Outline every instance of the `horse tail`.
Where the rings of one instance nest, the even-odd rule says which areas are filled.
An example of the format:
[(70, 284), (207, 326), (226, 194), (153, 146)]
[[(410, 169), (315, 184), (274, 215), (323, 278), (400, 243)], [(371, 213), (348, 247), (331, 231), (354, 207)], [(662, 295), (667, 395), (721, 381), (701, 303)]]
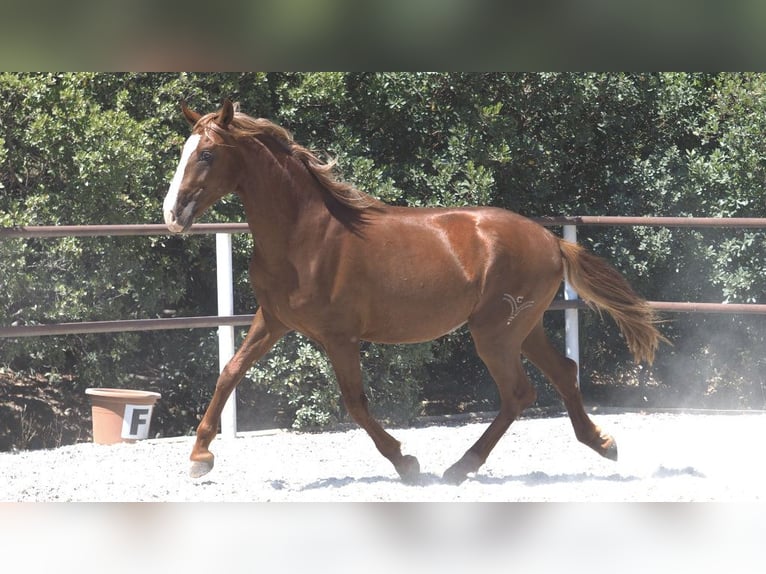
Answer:
[(617, 323), (636, 362), (646, 361), (651, 364), (660, 341), (668, 341), (655, 327), (657, 320), (654, 312), (646, 300), (636, 294), (623, 276), (604, 260), (590, 253), (578, 244), (560, 240), (560, 250), (564, 262), (566, 277), (582, 299), (592, 307), (607, 311)]

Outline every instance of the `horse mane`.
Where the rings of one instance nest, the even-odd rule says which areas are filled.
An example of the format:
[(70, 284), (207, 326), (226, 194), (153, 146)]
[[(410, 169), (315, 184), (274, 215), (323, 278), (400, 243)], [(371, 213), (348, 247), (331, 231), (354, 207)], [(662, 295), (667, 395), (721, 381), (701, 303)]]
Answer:
[[(328, 193), (344, 207), (354, 212), (362, 211), (383, 204), (379, 200), (359, 190), (352, 185), (339, 179), (335, 170), (338, 161), (332, 159), (328, 162), (323, 161), (313, 152), (296, 142), (290, 132), (284, 128), (264, 118), (254, 118), (243, 113), (236, 111), (226, 132), (236, 139), (251, 138), (268, 138), (274, 141), (288, 155), (298, 160)], [(222, 130), (214, 120), (217, 114), (213, 113), (200, 118), (197, 125), (206, 129), (211, 129), (217, 133), (222, 134)]]

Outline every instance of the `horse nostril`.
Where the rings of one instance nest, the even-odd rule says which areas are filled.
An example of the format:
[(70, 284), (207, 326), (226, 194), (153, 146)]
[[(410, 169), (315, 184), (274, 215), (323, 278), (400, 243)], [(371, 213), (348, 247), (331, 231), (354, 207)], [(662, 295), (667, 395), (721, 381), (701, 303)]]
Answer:
[(175, 210), (166, 210), (164, 213), (164, 217), (165, 223), (171, 230), (175, 230), (177, 226), (177, 218)]

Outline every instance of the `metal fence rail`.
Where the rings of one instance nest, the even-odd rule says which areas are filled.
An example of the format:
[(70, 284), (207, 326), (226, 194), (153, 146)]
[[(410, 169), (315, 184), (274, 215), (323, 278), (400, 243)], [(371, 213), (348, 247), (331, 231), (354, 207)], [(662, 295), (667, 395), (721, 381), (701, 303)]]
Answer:
[[(588, 215), (582, 216), (530, 217), (539, 224), (548, 227), (567, 225), (584, 226), (679, 227), (708, 227), (754, 229), (758, 228), (766, 229), (766, 218), (753, 217), (636, 217)], [(25, 239), (44, 237), (89, 237), (171, 235), (164, 223), (151, 224), (121, 225), (36, 225), (12, 227), (0, 227), (0, 239)], [(215, 233), (246, 233), (249, 229), (246, 223), (195, 223), (186, 233), (194, 235), (203, 235)]]
[[(77, 322), (0, 327), (0, 338), (25, 338), (29, 337), (70, 335), (186, 329), (207, 328), (213, 329), (221, 326), (248, 327), (254, 317), (253, 313), (240, 315), (183, 317), (146, 319)], [(766, 315), (766, 304), (737, 304), (649, 301), (650, 306), (660, 312), (680, 312), (710, 314), (745, 314)], [(589, 309), (588, 305), (580, 300), (569, 300), (557, 299), (549, 306), (548, 311), (560, 311), (568, 309)]]
[[(187, 233), (201, 235), (216, 234), (216, 267), (218, 291), (218, 315), (202, 317), (178, 317), (159, 319), (140, 319), (109, 321), (89, 321), (40, 325), (16, 325), (0, 328), (0, 338), (35, 337), (46, 335), (63, 335), (177, 329), (218, 328), (219, 366), (221, 370), (234, 353), (234, 326), (248, 326), (254, 315), (233, 315), (233, 281), (231, 265), (231, 233), (247, 233), (249, 229), (246, 223), (194, 224)], [(545, 226), (562, 226), (565, 240), (577, 241), (577, 226), (634, 226), (756, 228), (766, 229), (766, 219), (756, 218), (622, 217), (583, 216), (579, 217), (540, 217), (532, 219)], [(150, 225), (67, 225), (0, 228), (0, 240), (69, 237), (140, 236), (170, 235), (164, 224)], [(649, 304), (659, 311), (673, 312), (766, 314), (766, 305), (685, 302), (681, 301), (653, 301)], [(579, 363), (578, 309), (587, 307), (565, 283), (564, 299), (554, 300), (548, 310), (565, 310), (566, 355)], [(236, 390), (226, 402), (221, 419), (221, 434), (226, 437), (235, 437), (237, 432)]]
[[(195, 224), (188, 230), (188, 234), (215, 234), (218, 295), (218, 316), (167, 318), (63, 323), (39, 325), (18, 325), (0, 327), (0, 338), (35, 337), (39, 336), (201, 328), (218, 328), (220, 369), (234, 353), (234, 326), (248, 326), (254, 315), (233, 315), (233, 282), (231, 264), (231, 234), (249, 232), (246, 223), (227, 223), (222, 224)], [(637, 226), (727, 228), (766, 228), (766, 218), (720, 218), (575, 216), (571, 217), (541, 217), (532, 219), (545, 226), (562, 226), (565, 240), (576, 241), (576, 226)], [(165, 225), (159, 224), (140, 225), (38, 226), (0, 228), (0, 240), (43, 238), (120, 236), (147, 236), (170, 235)], [(766, 314), (766, 304), (737, 304), (686, 302), (655, 302), (649, 303), (655, 310), (668, 312)], [(587, 307), (567, 284), (564, 291), (565, 299), (553, 301), (548, 310), (565, 310), (565, 336), (567, 356), (579, 363), (578, 309)], [(235, 437), (237, 432), (236, 409), (236, 395), (234, 391), (224, 407), (221, 422), (222, 436)]]
[(659, 217), (603, 216), (559, 216), (555, 217), (540, 217), (531, 219), (545, 226), (561, 226), (565, 225), (586, 226), (642, 226), (675, 227), (724, 228), (766, 228), (766, 218), (728, 218), (706, 217)]
[[(554, 217), (532, 217), (531, 219), (544, 226), (650, 226), (673, 227), (727, 228), (766, 228), (766, 218), (658, 217), (596, 216), (556, 216)], [(23, 238), (86, 237), (109, 236), (144, 236), (171, 235), (164, 223), (163, 224), (85, 225), (23, 226), (0, 228), (0, 239)], [(185, 233), (192, 234), (241, 233), (250, 231), (246, 223), (222, 223), (204, 224), (196, 223)]]
[[(149, 236), (172, 235), (165, 224), (126, 224), (124, 225), (72, 225), (50, 226), (23, 226), (0, 228), (0, 239), (82, 237), (119, 236)], [(195, 224), (185, 233), (190, 234), (237, 233), (247, 232), (249, 229), (246, 223), (218, 223), (214, 224)]]
[[(216, 328), (220, 326), (248, 326), (254, 315), (225, 315), (220, 316), (185, 317), (60, 323), (55, 324), (0, 326), (0, 338), (32, 337), (50, 335), (105, 333), (115, 332), (207, 328)], [(531, 218), (544, 226), (641, 226), (766, 229), (766, 218), (627, 217), (619, 216), (561, 216)], [(148, 236), (171, 235), (164, 224), (139, 224), (135, 225), (99, 225), (23, 226), (0, 229), (0, 240), (12, 239), (121, 236)], [(766, 304), (741, 304), (652, 301), (649, 305), (661, 312), (719, 313), (734, 314), (766, 314)], [(247, 233), (249, 229), (247, 223), (219, 223), (215, 224), (194, 224), (187, 233), (197, 235)], [(588, 307), (579, 300), (555, 300), (548, 310), (580, 309)]]

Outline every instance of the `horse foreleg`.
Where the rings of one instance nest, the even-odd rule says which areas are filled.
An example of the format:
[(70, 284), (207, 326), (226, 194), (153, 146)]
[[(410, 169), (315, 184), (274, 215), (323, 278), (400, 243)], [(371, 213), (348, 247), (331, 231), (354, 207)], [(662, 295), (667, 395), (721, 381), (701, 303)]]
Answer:
[(212, 399), (197, 429), (196, 439), (190, 458), (192, 462), (190, 474), (195, 478), (205, 475), (214, 467), (214, 456), (209, 450), (209, 446), (218, 431), (222, 411), (227, 400), (233, 390), (239, 383), (252, 364), (266, 354), (283, 335), (289, 330), (276, 321), (267, 321), (261, 308), (256, 313), (245, 339), (235, 354), (222, 371), (217, 381)]
[(549, 379), (563, 400), (571, 421), (577, 439), (606, 458), (617, 461), (618, 452), (614, 438), (604, 432), (592, 422), (585, 411), (581, 394), (577, 386), (577, 364), (554, 348), (545, 333), (541, 322), (530, 333), (522, 345), (522, 351), (526, 357), (542, 371)]
[(324, 342), (323, 346), (333, 366), (339, 385), (344, 403), (348, 412), (352, 417), (368, 434), (381, 454), (391, 462), (403, 481), (407, 483), (416, 483), (420, 475), (420, 468), (418, 460), (414, 456), (401, 454), (401, 444), (388, 433), (381, 426), (371, 415), (368, 408), (368, 400), (363, 391), (359, 349), (359, 343), (330, 343)]

